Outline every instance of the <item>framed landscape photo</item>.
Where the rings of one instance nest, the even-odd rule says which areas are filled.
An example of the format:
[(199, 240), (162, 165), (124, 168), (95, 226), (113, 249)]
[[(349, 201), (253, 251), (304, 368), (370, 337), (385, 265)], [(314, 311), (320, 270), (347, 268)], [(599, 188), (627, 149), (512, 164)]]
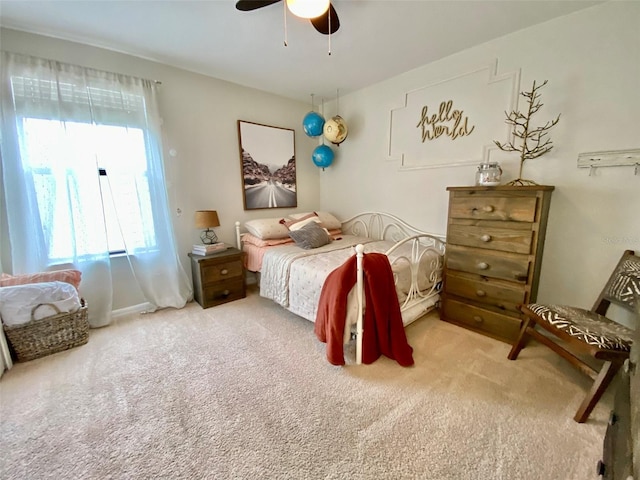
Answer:
[(296, 167), (295, 158), (295, 130), (286, 128), (276, 127), (238, 120), (238, 132), (243, 192), (244, 210), (279, 208), (288, 208), (297, 207)]

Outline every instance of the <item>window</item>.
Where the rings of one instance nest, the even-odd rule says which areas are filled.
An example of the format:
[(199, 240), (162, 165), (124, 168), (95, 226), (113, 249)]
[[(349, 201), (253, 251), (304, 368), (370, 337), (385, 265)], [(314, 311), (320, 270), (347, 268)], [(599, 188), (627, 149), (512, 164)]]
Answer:
[[(105, 251), (105, 240), (111, 253), (133, 252), (138, 249), (150, 250), (156, 248), (156, 241), (150, 195), (144, 130), (139, 128), (23, 117), (21, 125), (21, 154), (24, 169), (32, 174), (38, 210), (50, 261), (64, 262), (76, 255), (92, 255)], [(86, 228), (78, 228), (80, 223), (86, 224)]]

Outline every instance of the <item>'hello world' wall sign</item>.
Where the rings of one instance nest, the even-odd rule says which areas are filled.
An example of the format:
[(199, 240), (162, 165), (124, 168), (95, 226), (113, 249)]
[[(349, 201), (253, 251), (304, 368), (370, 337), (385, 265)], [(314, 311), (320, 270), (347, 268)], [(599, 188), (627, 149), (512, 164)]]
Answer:
[(421, 128), (421, 138), (423, 143), (427, 140), (434, 140), (442, 136), (449, 137), (454, 140), (460, 137), (469, 136), (475, 128), (475, 124), (469, 127), (468, 117), (464, 115), (463, 110), (453, 109), (453, 101), (450, 100), (441, 102), (437, 113), (429, 114), (429, 110), (427, 105), (422, 107), (420, 119), (415, 128)]
[(387, 161), (398, 162), (399, 170), (409, 170), (467, 165), (475, 165), (488, 161), (497, 148), (492, 140), (498, 140), (502, 143), (512, 141), (512, 128), (505, 123), (502, 112), (516, 110), (520, 89), (520, 69), (498, 73), (498, 60), (494, 59), (485, 65), (473, 65), (469, 71), (450, 71), (450, 75), (421, 87), (406, 91), (394, 99), (390, 99), (388, 147)]

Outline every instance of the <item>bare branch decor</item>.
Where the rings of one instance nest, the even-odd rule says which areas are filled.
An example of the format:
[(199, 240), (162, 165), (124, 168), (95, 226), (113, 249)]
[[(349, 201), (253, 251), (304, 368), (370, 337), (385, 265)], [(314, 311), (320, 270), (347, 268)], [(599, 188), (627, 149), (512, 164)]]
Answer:
[(510, 113), (505, 112), (506, 118), (505, 122), (513, 127), (513, 136), (520, 139), (520, 146), (515, 146), (513, 142), (503, 143), (498, 141), (494, 141), (498, 148), (504, 151), (510, 152), (515, 151), (520, 152), (520, 166), (518, 178), (508, 183), (507, 185), (537, 185), (536, 182), (522, 178), (522, 171), (525, 160), (539, 157), (550, 151), (553, 147), (551, 139), (547, 137), (549, 130), (559, 122), (560, 115), (554, 120), (546, 122), (543, 126), (534, 128), (530, 126), (530, 122), (531, 118), (543, 105), (540, 100), (540, 95), (539, 90), (547, 84), (547, 79), (540, 85), (536, 85), (535, 79), (531, 91), (527, 92), (521, 92), (521, 95), (525, 97), (529, 106), (527, 112), (524, 114), (515, 110)]

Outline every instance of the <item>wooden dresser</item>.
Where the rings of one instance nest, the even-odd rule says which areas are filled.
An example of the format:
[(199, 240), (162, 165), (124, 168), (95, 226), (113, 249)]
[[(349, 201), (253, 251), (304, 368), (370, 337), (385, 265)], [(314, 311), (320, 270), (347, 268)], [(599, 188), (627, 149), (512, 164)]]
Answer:
[(442, 319), (500, 340), (511, 343), (517, 338), (521, 324), (520, 315), (517, 304), (535, 301), (536, 297), (548, 214), (553, 186), (516, 186), (478, 187), (447, 187), (450, 194), (442, 303), (440, 313)]
[(204, 308), (210, 307), (242, 298), (246, 296), (244, 276), (244, 270), (241, 251), (235, 248), (228, 248), (221, 252), (205, 256), (190, 254), (194, 294), (195, 300)]

